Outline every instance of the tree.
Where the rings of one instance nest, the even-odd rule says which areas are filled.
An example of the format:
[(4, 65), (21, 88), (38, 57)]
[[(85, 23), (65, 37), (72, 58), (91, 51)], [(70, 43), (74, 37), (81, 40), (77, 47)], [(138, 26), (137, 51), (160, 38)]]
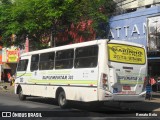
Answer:
[[(106, 28), (108, 19), (110, 15), (114, 12), (115, 4), (112, 0), (75, 0), (70, 7), (70, 9), (66, 9), (68, 10), (62, 15), (62, 20), (63, 25), (67, 26), (67, 29), (64, 30), (60, 33), (59, 34), (61, 41), (58, 42), (58, 41), (55, 43), (60, 43), (61, 46), (64, 42), (66, 44), (67, 39), (69, 44), (70, 43), (81, 42), (95, 39), (97, 37), (102, 38), (106, 38)], [(64, 21), (66, 22), (63, 22)]]
[[(92, 35), (96, 33), (97, 36), (104, 37), (104, 30), (99, 28), (101, 24), (106, 24), (108, 17), (114, 10), (114, 4), (112, 0), (55, 0), (47, 0), (43, 1), (39, 0), (14, 0), (14, 2), (11, 0), (0, 0), (1, 4), (0, 5), (0, 24), (1, 28), (0, 29), (3, 42), (5, 46), (13, 44), (18, 44), (23, 43), (28, 34), (29, 39), (33, 46), (39, 49), (47, 46), (47, 44), (50, 40), (51, 32), (55, 29), (56, 33), (53, 34), (58, 38), (62, 38), (56, 41), (56, 42), (61, 44), (60, 40), (61, 41), (68, 41), (66, 44), (70, 42), (80, 42), (77, 40), (75, 40), (75, 34), (80, 37)], [(16, 39), (11, 39), (12, 34), (16, 34)]]

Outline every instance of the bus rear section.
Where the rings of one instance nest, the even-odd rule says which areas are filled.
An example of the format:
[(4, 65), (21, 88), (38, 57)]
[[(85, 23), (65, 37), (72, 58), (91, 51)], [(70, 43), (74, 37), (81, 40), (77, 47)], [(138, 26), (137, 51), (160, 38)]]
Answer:
[(146, 75), (147, 77), (147, 65), (146, 52), (145, 48), (141, 45), (128, 43), (129, 42), (123, 42), (121, 43), (120, 41), (116, 42), (117, 41), (110, 41), (112, 42), (108, 42), (107, 47), (108, 59), (107, 63), (108, 65), (108, 69), (106, 74), (102, 73), (101, 79), (103, 82), (101, 83), (104, 83), (106, 78), (106, 88), (102, 88), (103, 95), (103, 99), (105, 100), (124, 101), (143, 101), (145, 98), (145, 86), (144, 86)]

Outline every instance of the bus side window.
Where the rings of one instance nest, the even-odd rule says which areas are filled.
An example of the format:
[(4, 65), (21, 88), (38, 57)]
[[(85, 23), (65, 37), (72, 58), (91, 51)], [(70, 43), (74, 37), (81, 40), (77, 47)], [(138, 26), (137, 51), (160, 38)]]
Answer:
[(88, 68), (95, 67), (97, 66), (98, 56), (98, 46), (96, 45), (91, 45), (93, 46), (81, 47), (76, 49), (75, 54), (75, 60), (74, 67), (77, 68)]
[(28, 59), (22, 59), (24, 60), (20, 60), (18, 64), (17, 71), (26, 71), (27, 69), (28, 63)]
[(38, 66), (39, 58), (39, 54), (35, 54), (37, 55), (32, 55), (31, 60), (31, 66), (30, 67), (31, 71), (38, 70)]
[(54, 63), (55, 59), (55, 52), (51, 52), (51, 54), (50, 52), (48, 57), (49, 61), (49, 68), (47, 69), (53, 69), (54, 67), (54, 65), (55, 61)]
[(67, 49), (69, 50), (65, 50), (57, 51), (56, 54), (55, 69), (69, 69), (73, 67), (73, 61), (74, 53), (74, 49)]
[(54, 52), (50, 52), (48, 53), (44, 53), (40, 54), (40, 58), (39, 67), (40, 70), (50, 70), (54, 68), (54, 59), (55, 53)]

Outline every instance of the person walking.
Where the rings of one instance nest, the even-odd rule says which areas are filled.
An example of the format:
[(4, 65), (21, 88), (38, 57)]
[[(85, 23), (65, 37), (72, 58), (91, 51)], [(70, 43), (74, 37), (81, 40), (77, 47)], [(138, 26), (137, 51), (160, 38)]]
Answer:
[(152, 100), (151, 99), (151, 94), (152, 90), (151, 85), (149, 82), (146, 86), (146, 99)]
[(9, 72), (7, 73), (8, 81), (10, 84), (11, 85), (12, 84), (11, 81), (12, 81), (11, 78), (11, 74)]

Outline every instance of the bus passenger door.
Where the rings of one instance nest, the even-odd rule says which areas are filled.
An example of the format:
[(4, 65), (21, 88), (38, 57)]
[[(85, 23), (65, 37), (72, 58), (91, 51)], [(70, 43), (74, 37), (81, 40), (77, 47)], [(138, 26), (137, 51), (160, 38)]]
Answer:
[(32, 76), (30, 81), (31, 83), (30, 88), (31, 86), (31, 92), (32, 90), (31, 95), (37, 95), (37, 91), (36, 93), (38, 84), (37, 82), (38, 82), (37, 74), (38, 76), (38, 71), (39, 67), (38, 69), (39, 61), (39, 54), (34, 54), (36, 55), (32, 55), (31, 58), (31, 64), (30, 69), (32, 73)]
[(29, 78), (30, 80), (31, 74), (30, 75), (27, 71), (28, 65), (29, 67), (28, 62), (29, 62), (28, 57), (22, 57), (24, 58), (20, 58), (20, 60), (18, 64), (17, 69), (16, 75), (15, 84), (20, 84), (22, 88), (24, 94), (29, 94), (28, 87), (28, 83), (27, 85)]

